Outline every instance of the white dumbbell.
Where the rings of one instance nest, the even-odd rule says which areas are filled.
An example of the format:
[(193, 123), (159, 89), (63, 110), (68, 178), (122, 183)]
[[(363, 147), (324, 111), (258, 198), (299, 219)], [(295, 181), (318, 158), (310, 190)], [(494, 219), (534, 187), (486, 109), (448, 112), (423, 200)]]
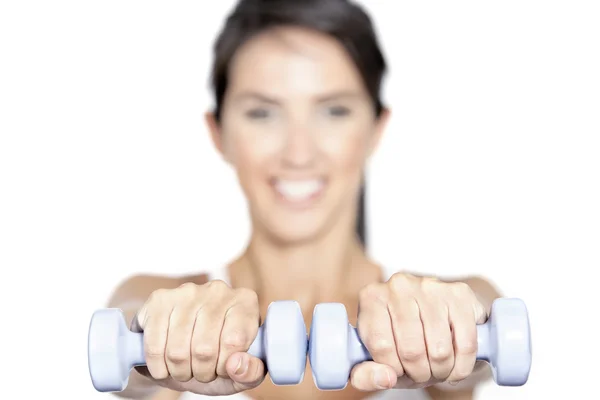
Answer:
[[(132, 367), (145, 365), (143, 333), (131, 332), (127, 327), (121, 310), (113, 308), (97, 310), (91, 318), (88, 337), (88, 364), (91, 380), (96, 390), (102, 392), (121, 392), (127, 385)], [(280, 301), (269, 304), (264, 324), (259, 327), (258, 334), (247, 353), (263, 360), (273, 383), (277, 385), (293, 385), (301, 382), (305, 372), (308, 343), (307, 331), (299, 304), (294, 301)]]
[[(477, 360), (484, 360), (490, 364), (495, 382), (502, 386), (520, 386), (526, 383), (530, 372), (532, 356), (529, 321), (527, 309), (523, 301), (511, 298), (502, 298), (494, 301), (488, 322), (477, 326), (477, 339), (478, 343)], [(323, 303), (315, 306), (309, 338), (309, 358), (316, 386), (322, 390), (341, 390), (347, 385), (352, 367), (361, 362), (373, 359), (359, 337), (356, 328), (349, 324), (347, 313), (344, 305), (339, 303)]]

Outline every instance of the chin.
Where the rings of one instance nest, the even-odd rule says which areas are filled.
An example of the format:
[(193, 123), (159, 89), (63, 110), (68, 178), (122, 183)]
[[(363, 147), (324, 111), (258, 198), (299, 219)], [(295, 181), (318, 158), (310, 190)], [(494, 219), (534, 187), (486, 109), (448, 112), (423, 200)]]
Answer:
[(297, 245), (307, 243), (315, 240), (322, 234), (324, 227), (324, 223), (310, 223), (310, 221), (283, 221), (281, 220), (276, 223), (270, 224), (267, 228), (268, 235), (277, 242), (287, 245)]

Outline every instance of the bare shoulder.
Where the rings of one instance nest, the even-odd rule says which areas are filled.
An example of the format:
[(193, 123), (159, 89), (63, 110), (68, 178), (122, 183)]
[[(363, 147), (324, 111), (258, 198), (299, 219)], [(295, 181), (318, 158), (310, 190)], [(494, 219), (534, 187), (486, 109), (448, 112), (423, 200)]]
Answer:
[(356, 294), (367, 285), (378, 282), (383, 282), (387, 279), (384, 279), (385, 273), (381, 266), (369, 259), (364, 259), (357, 263), (356, 266), (351, 273), (349, 288), (352, 293)]
[(164, 275), (138, 274), (130, 277), (122, 281), (113, 291), (109, 301), (109, 307), (117, 307), (125, 303), (133, 303), (144, 302), (153, 291), (160, 289), (174, 289), (187, 282), (191, 282), (199, 285), (208, 282), (208, 274), (196, 274), (176, 277)]
[(365, 280), (369, 282), (383, 282), (387, 281), (389, 275), (389, 271), (385, 267), (385, 266), (374, 260), (369, 258), (367, 258), (363, 261), (361, 269), (363, 272)]

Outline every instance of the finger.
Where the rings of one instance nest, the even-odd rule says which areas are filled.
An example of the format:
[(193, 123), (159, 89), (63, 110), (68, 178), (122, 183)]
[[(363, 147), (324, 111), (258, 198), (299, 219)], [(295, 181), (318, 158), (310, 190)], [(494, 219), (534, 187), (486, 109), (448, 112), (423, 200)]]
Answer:
[(400, 361), (396, 347), (392, 322), (388, 308), (385, 287), (378, 285), (370, 285), (361, 292), (359, 300), (359, 308), (357, 320), (357, 330), (360, 338), (370, 354), (375, 363), (386, 365), (392, 368), (396, 377), (404, 375), (404, 370)]
[(432, 378), (445, 380), (452, 371), (454, 364), (454, 354), (453, 343), (448, 311), (448, 307), (445, 302), (433, 298), (419, 301), (420, 314), (424, 332), (426, 347)]
[[(143, 332), (147, 324), (150, 313), (157, 309), (170, 307), (169, 314), (172, 309), (172, 306), (167, 306), (167, 303), (171, 303), (167, 294), (168, 290), (160, 288), (150, 294), (148, 298), (138, 310), (131, 322), (131, 330), (137, 332)], [(133, 303), (131, 303), (132, 307)]]
[(142, 325), (144, 334), (143, 338), (145, 355), (147, 369), (153, 378), (158, 380), (165, 379), (170, 375), (165, 360), (166, 343), (167, 343), (170, 316), (173, 308), (164, 308), (162, 309), (153, 310), (151, 314), (145, 314)]
[(240, 296), (237, 303), (227, 310), (221, 334), (219, 353), (216, 370), (217, 376), (228, 376), (226, 368), (226, 364), (231, 355), (238, 352), (246, 352), (250, 347), (257, 335), (259, 327), (259, 308), (255, 292), (248, 291), (248, 293), (244, 292)]
[(368, 361), (356, 365), (351, 371), (350, 380), (351, 385), (358, 390), (365, 391), (370, 391), (383, 390), (392, 388), (396, 385), (397, 377), (393, 368), (387, 365), (377, 363), (373, 361)]
[(447, 379), (450, 382), (458, 382), (468, 377), (473, 370), (476, 361), (477, 345), (477, 329), (475, 317), (471, 309), (463, 307), (455, 301), (449, 304), (449, 314), (451, 327), (453, 332), (455, 360), (453, 369)]
[(266, 370), (263, 362), (258, 358), (252, 356), (244, 352), (238, 352), (231, 355), (227, 360), (225, 364), (226, 375), (231, 378), (237, 391), (244, 391), (256, 387), (262, 383), (266, 375)]
[(187, 382), (192, 378), (191, 359), (191, 349), (190, 347), (195, 320), (196, 309), (189, 307), (176, 307), (170, 315), (166, 349), (166, 355), (165, 360), (170, 376), (175, 380), (179, 382)]
[(394, 296), (395, 298), (388, 303), (391, 309), (392, 321), (398, 354), (405, 373), (415, 382), (420, 383), (428, 381), (431, 377), (431, 372), (428, 359), (423, 327), (421, 319), (421, 314), (419, 305), (416, 299), (412, 297), (406, 297)]
[(191, 364), (193, 377), (200, 382), (207, 383), (211, 382), (217, 378), (216, 369), (218, 357), (220, 337), (225, 317), (225, 313), (228, 306), (222, 304), (223, 302), (215, 299), (215, 300), (205, 304), (196, 313), (191, 342), (192, 359)]

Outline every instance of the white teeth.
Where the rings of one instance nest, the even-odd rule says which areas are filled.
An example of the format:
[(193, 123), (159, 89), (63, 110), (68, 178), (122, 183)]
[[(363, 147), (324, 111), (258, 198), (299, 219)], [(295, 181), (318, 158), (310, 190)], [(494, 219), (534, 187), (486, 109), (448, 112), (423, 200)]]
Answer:
[(289, 181), (277, 180), (275, 187), (278, 192), (287, 199), (293, 201), (299, 201), (307, 199), (319, 192), (323, 186), (323, 181), (316, 179), (312, 180), (296, 181)]

